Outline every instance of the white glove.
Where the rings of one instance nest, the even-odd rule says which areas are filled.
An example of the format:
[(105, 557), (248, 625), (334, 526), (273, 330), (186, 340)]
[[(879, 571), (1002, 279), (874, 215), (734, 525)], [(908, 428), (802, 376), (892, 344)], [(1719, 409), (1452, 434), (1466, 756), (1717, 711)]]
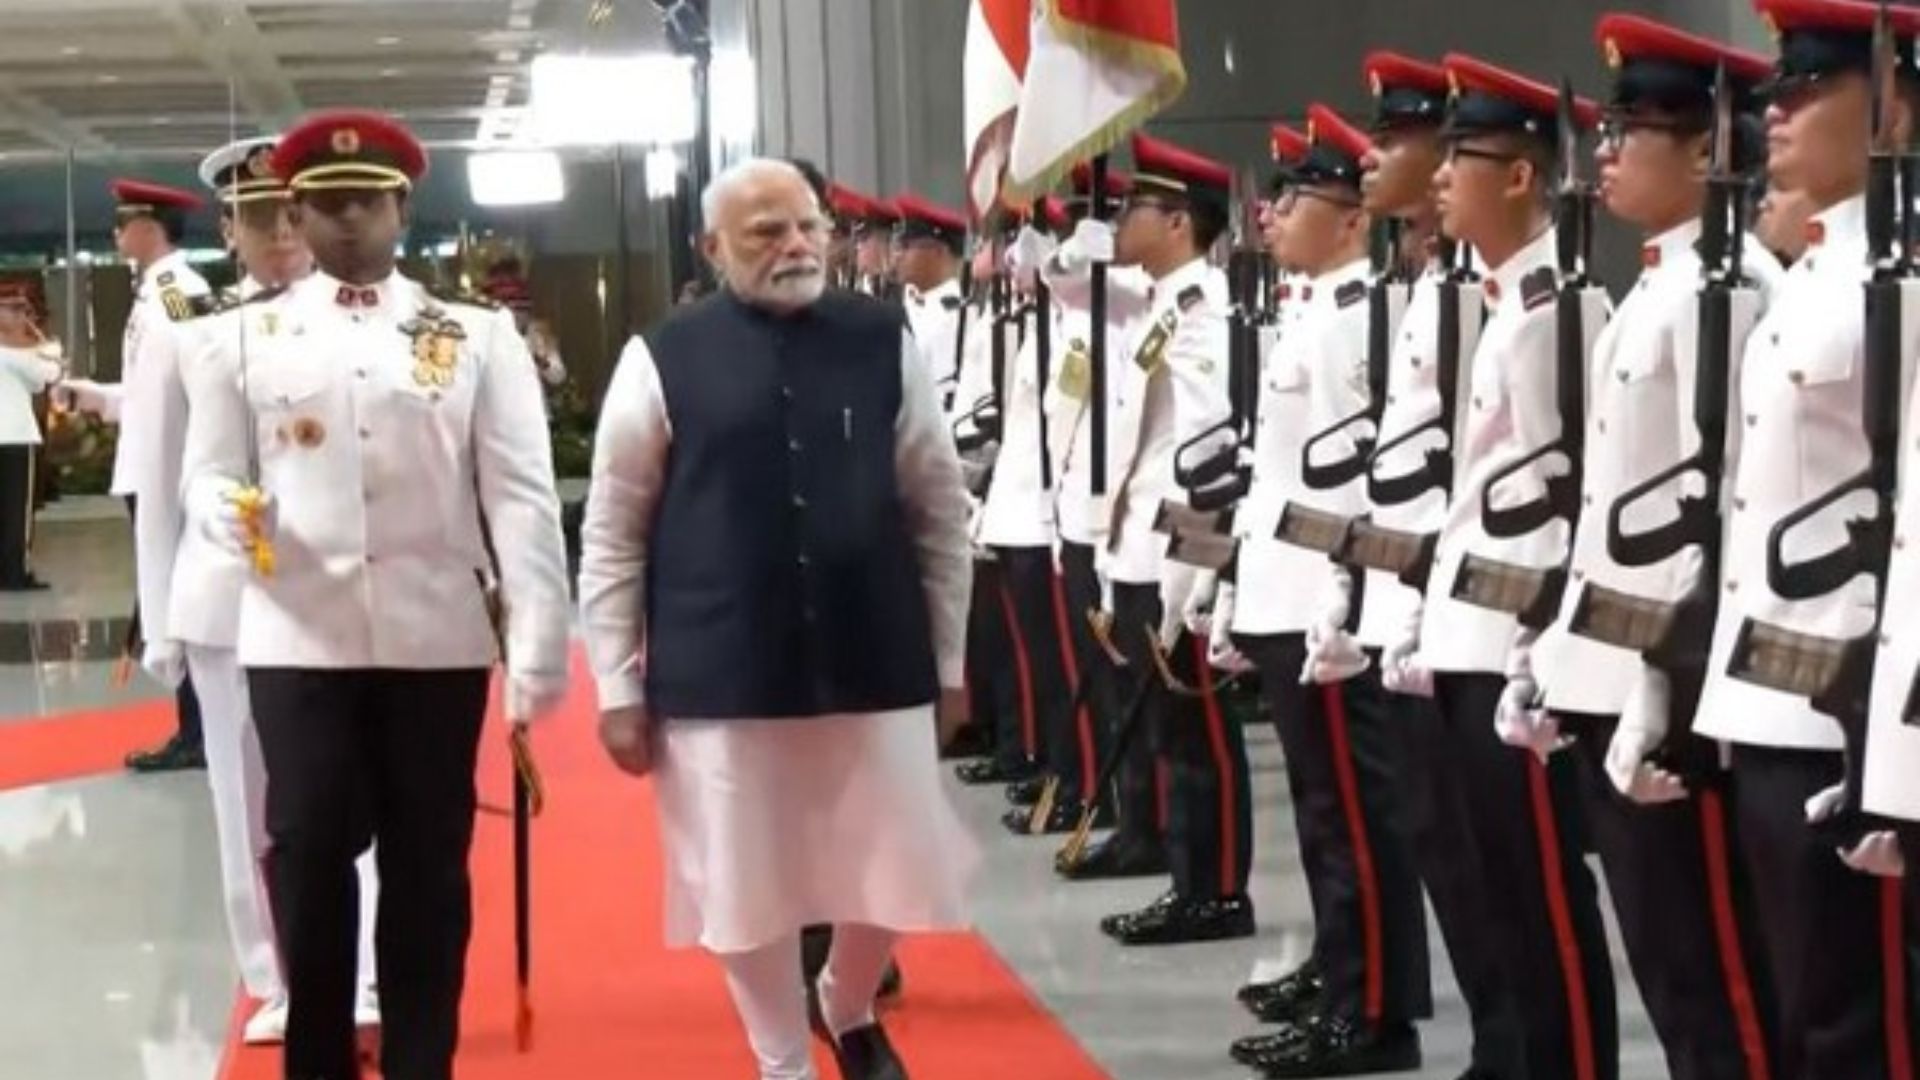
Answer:
[(1840, 851), (1841, 860), (1855, 871), (1879, 877), (1897, 878), (1905, 875), (1905, 858), (1897, 835), (1890, 831), (1877, 831), (1869, 834), (1853, 849)]
[(1559, 745), (1558, 721), (1540, 705), (1540, 689), (1531, 675), (1523, 673), (1510, 677), (1496, 709), (1495, 728), (1502, 741), (1511, 746), (1532, 751), (1543, 763)]
[(1051, 238), (1030, 226), (1024, 226), (1006, 252), (1006, 268), (1009, 275), (1022, 285), (1030, 284), (1032, 279), (1046, 263), (1058, 246)]
[(1323, 601), (1321, 617), (1309, 624), (1306, 633), (1306, 657), (1299, 678), (1301, 685), (1321, 685), (1338, 683), (1359, 675), (1371, 665), (1365, 652), (1345, 629), (1350, 613), (1351, 573), (1343, 567), (1336, 567), (1331, 587)]
[(1220, 591), (1216, 572), (1211, 571), (1201, 571), (1194, 576), (1193, 581), (1187, 592), (1181, 612), (1181, 621), (1191, 635), (1201, 640), (1210, 640), (1213, 611)]
[(1806, 801), (1804, 808), (1805, 818), (1809, 824), (1818, 824), (1836, 816), (1844, 809), (1846, 801), (1846, 791), (1844, 781), (1820, 791)]
[(151, 677), (169, 689), (176, 689), (184, 682), (186, 675), (186, 659), (183, 645), (179, 641), (167, 640), (149, 640), (144, 645), (140, 665)]
[(92, 414), (106, 418), (112, 411), (112, 397), (102, 385), (90, 378), (64, 379), (55, 389), (55, 395), (62, 407), (70, 411)]
[(203, 530), (209, 538), (224, 549), (238, 555), (250, 555), (256, 542), (271, 542), (277, 531), (277, 501), (271, 493), (231, 481), (221, 489), (216, 503), (202, 516)]
[(1063, 553), (1063, 541), (1057, 533), (1052, 538), (1050, 547), (1052, 568), (1056, 576), (1064, 576)]
[(1421, 608), (1416, 604), (1397, 640), (1382, 652), (1382, 686), (1391, 692), (1421, 697), (1433, 697), (1432, 672), (1419, 662)]
[(1690, 795), (1679, 776), (1652, 764), (1646, 759), (1664, 743), (1670, 712), (1670, 681), (1665, 673), (1648, 666), (1630, 692), (1621, 720), (1609, 744), (1604, 765), (1608, 777), (1621, 794), (1640, 805), (1652, 805), (1682, 800)]
[(568, 686), (568, 679), (542, 675), (518, 675), (508, 677), (505, 684), (504, 706), (506, 718), (511, 722), (524, 725), (535, 723), (545, 719), (558, 709), (566, 697)]
[(1232, 640), (1231, 631), (1236, 601), (1236, 589), (1231, 583), (1222, 583), (1217, 590), (1210, 625), (1208, 657), (1210, 666), (1229, 674), (1240, 674), (1252, 670), (1254, 665), (1242, 654)]
[(1111, 264), (1115, 257), (1115, 232), (1111, 224), (1088, 218), (1082, 220), (1068, 238), (1054, 253), (1054, 265), (1062, 275), (1076, 276), (1090, 272), (1092, 265), (1099, 263)]

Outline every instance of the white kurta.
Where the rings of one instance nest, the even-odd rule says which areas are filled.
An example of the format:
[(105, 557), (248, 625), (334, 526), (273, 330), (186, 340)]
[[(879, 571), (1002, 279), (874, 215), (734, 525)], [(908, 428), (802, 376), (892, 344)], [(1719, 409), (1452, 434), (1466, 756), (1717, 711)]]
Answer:
[[(809, 923), (854, 922), (907, 931), (961, 927), (965, 883), (978, 859), (975, 847), (941, 791), (931, 705), (874, 713), (697, 721), (662, 717), (656, 785), (662, 833), (667, 944), (726, 952), (756, 950)], [(647, 344), (636, 338), (620, 358), (600, 421), (583, 536), (580, 590), (584, 631), (603, 710), (644, 702), (644, 587), (649, 528), (662, 490), (673, 425)], [(971, 569), (966, 500), (956, 455), (928, 368), (910, 338), (902, 340), (902, 405), (896, 421), (896, 474), (927, 597), (934, 657), (943, 687), (961, 686)]]

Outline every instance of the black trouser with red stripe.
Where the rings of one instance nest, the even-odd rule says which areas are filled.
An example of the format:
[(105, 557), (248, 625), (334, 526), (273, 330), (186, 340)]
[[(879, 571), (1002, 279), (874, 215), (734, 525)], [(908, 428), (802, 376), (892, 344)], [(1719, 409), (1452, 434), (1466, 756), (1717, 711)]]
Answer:
[(1580, 766), (1590, 834), (1605, 875), (1631, 970), (1662, 1046), (1671, 1080), (1767, 1080), (1776, 1057), (1771, 989), (1754, 914), (1751, 885), (1738, 858), (1735, 832), (1722, 791), (1702, 790), (1692, 799), (1656, 806), (1638, 806), (1619, 793), (1604, 770), (1607, 751), (1618, 717), (1560, 713), (1562, 732), (1577, 736), (1571, 752)]
[(1410, 835), (1420, 876), (1427, 890), (1469, 1018), (1472, 1033), (1471, 1062), (1480, 1073), (1496, 1077), (1525, 1076), (1525, 1035), (1517, 979), (1504, 963), (1495, 941), (1492, 888), (1468, 807), (1465, 776), (1436, 704), (1429, 698), (1388, 693), (1392, 719), (1407, 735), (1408, 752), (1403, 787), (1410, 815)]
[(1092, 790), (1100, 764), (1109, 752), (1111, 733), (1100, 718), (1114, 715), (1116, 678), (1107, 657), (1093, 639), (1087, 612), (1100, 609), (1101, 599), (1092, 546), (1063, 541), (1060, 556), (1060, 573), (1054, 580), (1055, 617), (1062, 643), (1069, 685), (1077, 693), (1081, 679), (1093, 679), (1082, 707), (1069, 718), (1073, 733), (1071, 752), (1051, 759), (1049, 765), (1061, 780), (1061, 791), (1085, 802), (1094, 800), (1098, 794)]
[(1497, 953), (1517, 986), (1526, 1039), (1528, 1080), (1611, 1080), (1618, 1076), (1618, 1024), (1614, 985), (1594, 876), (1583, 859), (1586, 843), (1577, 765), (1568, 753), (1555, 754), (1545, 766), (1532, 753), (1503, 744), (1495, 733), (1494, 718), (1506, 678), (1482, 673), (1436, 673), (1435, 694), (1455, 762), (1461, 770), (1469, 815), (1488, 879)]
[(1034, 756), (1063, 778), (1063, 792), (1077, 798), (1082, 786), (1082, 746), (1071, 710), (1074, 688), (1070, 675), (1071, 646), (1062, 640), (1063, 625), (1050, 547), (994, 547), (1004, 580), (1003, 597), (1009, 618), (1014, 674), (1021, 694), (1023, 740), (1039, 748)]
[(1156, 748), (1171, 763), (1171, 790), (1168, 807), (1167, 845), (1175, 892), (1183, 898), (1205, 900), (1246, 895), (1252, 859), (1252, 820), (1249, 766), (1241, 725), (1227, 720), (1217, 697), (1205, 642), (1182, 629), (1167, 656), (1175, 677), (1194, 693), (1179, 693), (1157, 688), (1164, 705), (1157, 713)]
[(1833, 843), (1807, 826), (1804, 814), (1805, 801), (1844, 778), (1841, 753), (1738, 745), (1734, 749), (1734, 810), (1742, 854), (1754, 883), (1754, 899), (1778, 997), (1781, 1048), (1774, 1080), (1913, 1080), (1914, 1033), (1920, 1026), (1913, 1010), (1912, 972), (1908, 971), (1900, 883), (1856, 873), (1838, 860)]
[[(1118, 583), (1112, 585), (1113, 617), (1111, 639), (1129, 663), (1116, 680), (1120, 685), (1108, 723), (1111, 739), (1119, 740), (1125, 712), (1143, 678), (1146, 682), (1145, 700), (1124, 749), (1116, 780), (1119, 832), (1153, 843), (1169, 843), (1171, 774), (1165, 756), (1167, 747), (1162, 735), (1169, 725), (1168, 712), (1176, 706), (1155, 672), (1150, 652), (1150, 634), (1157, 633), (1161, 617), (1159, 585)], [(1170, 858), (1178, 857), (1169, 849)]]
[(986, 726), (992, 738), (992, 758), (1006, 767), (1022, 767), (1033, 760), (1038, 750), (1024, 738), (1017, 679), (1013, 664), (1003, 569), (996, 561), (976, 559), (968, 618), (966, 649), (966, 674), (972, 724)]
[(1374, 1024), (1407, 1022), (1431, 1015), (1430, 969), (1423, 898), (1410, 840), (1411, 822), (1403, 785), (1407, 747), (1378, 680), (1377, 667), (1339, 684), (1304, 686), (1298, 680), (1306, 657), (1305, 635), (1235, 635), (1237, 647), (1259, 668), (1262, 688), (1284, 748), (1295, 820), (1315, 909), (1315, 953), (1327, 986), (1323, 1009), (1329, 1014)]

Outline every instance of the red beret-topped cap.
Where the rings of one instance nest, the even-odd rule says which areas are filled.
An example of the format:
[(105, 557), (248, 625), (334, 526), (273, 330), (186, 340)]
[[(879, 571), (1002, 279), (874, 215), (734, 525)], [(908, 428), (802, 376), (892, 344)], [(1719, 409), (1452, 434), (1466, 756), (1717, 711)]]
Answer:
[(1270, 129), (1270, 154), (1273, 161), (1282, 164), (1291, 164), (1305, 157), (1312, 144), (1305, 134), (1285, 124), (1273, 124)]
[(1771, 61), (1766, 57), (1672, 27), (1636, 14), (1611, 13), (1603, 16), (1596, 25), (1596, 39), (1610, 68), (1617, 71), (1636, 61), (1664, 62), (1706, 70), (1709, 77), (1723, 64), (1731, 81), (1755, 84), (1767, 78), (1772, 69)]
[(1048, 230), (1056, 233), (1065, 231), (1070, 226), (1070, 219), (1065, 201), (1058, 197), (1049, 195), (1035, 204), (1034, 211), (1036, 223)]
[(1308, 113), (1308, 139), (1316, 145), (1329, 146), (1357, 162), (1372, 149), (1372, 142), (1368, 135), (1348, 122), (1329, 106), (1316, 103), (1310, 106)]
[(1232, 172), (1228, 167), (1170, 143), (1141, 134), (1135, 134), (1132, 139), (1135, 172), (1133, 188), (1150, 187), (1190, 194), (1212, 193), (1224, 198), (1230, 195), (1232, 187)]
[(152, 213), (162, 211), (188, 212), (203, 206), (201, 199), (193, 193), (152, 182), (124, 178), (112, 180), (110, 189), (119, 210), (125, 213)]
[(1445, 69), (1438, 65), (1417, 60), (1398, 53), (1383, 50), (1370, 53), (1363, 62), (1365, 77), (1376, 104), (1373, 124), (1376, 130), (1393, 126), (1423, 124), (1437, 125), (1443, 121), (1451, 88)]
[[(1798, 30), (1824, 30), (1872, 32), (1880, 5), (1868, 0), (1754, 0), (1754, 7), (1773, 32), (1780, 34)], [(1897, 34), (1910, 35), (1920, 30), (1920, 10), (1900, 4), (1888, 4), (1888, 12), (1892, 28)]]
[(827, 211), (840, 221), (850, 223), (863, 221), (867, 218), (872, 202), (868, 197), (838, 183), (829, 183), (827, 190)]
[[(1557, 136), (1559, 95), (1554, 88), (1474, 57), (1456, 53), (1447, 55), (1443, 61), (1454, 91), (1453, 109), (1447, 125), (1448, 134), (1456, 136), (1486, 132), (1509, 131), (1551, 139)], [(1574, 109), (1575, 123), (1584, 130), (1597, 126), (1603, 113), (1598, 105), (1587, 98), (1575, 98)]]
[[(1092, 181), (1092, 168), (1090, 163), (1082, 161), (1074, 166), (1071, 175), (1071, 190), (1076, 201), (1086, 201), (1090, 196)], [(1111, 199), (1120, 199), (1125, 197), (1131, 186), (1131, 179), (1122, 171), (1109, 167), (1106, 176), (1106, 195)]]
[(385, 114), (360, 109), (317, 112), (303, 119), (283, 136), (273, 156), (274, 170), (294, 192), (335, 189), (406, 189), (425, 175), (428, 167), (426, 150), (405, 126)]
[(915, 194), (906, 193), (896, 196), (893, 201), (903, 224), (917, 224), (964, 234), (967, 230), (967, 220), (962, 214), (941, 206)]

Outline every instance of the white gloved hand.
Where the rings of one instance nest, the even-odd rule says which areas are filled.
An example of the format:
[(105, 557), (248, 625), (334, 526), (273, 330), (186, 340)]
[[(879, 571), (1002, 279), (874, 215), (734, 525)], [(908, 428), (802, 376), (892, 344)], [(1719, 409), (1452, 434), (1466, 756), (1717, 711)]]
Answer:
[(1501, 740), (1510, 746), (1531, 751), (1544, 763), (1559, 744), (1558, 722), (1551, 713), (1540, 706), (1540, 689), (1531, 675), (1520, 674), (1510, 677), (1497, 706), (1495, 717), (1495, 729)]
[(1845, 807), (1847, 796), (1845, 783), (1841, 782), (1824, 789), (1808, 799), (1804, 806), (1805, 818), (1809, 824), (1818, 824), (1838, 815)]
[(181, 642), (170, 640), (149, 640), (144, 645), (141, 658), (141, 666), (152, 678), (169, 689), (177, 689), (184, 681), (187, 673), (184, 647)]
[(61, 380), (54, 390), (55, 397), (63, 409), (104, 417), (112, 409), (108, 392), (95, 380), (83, 378)]
[(277, 501), (271, 493), (231, 481), (221, 489), (215, 503), (203, 517), (203, 530), (209, 538), (224, 549), (238, 555), (250, 555), (256, 543), (263, 541), (271, 543), (277, 531)]
[(557, 710), (566, 698), (569, 681), (564, 677), (530, 675), (510, 675), (505, 682), (504, 710), (507, 719), (513, 723), (527, 725), (544, 720)]
[(1391, 692), (1420, 697), (1433, 697), (1433, 674), (1418, 660), (1420, 643), (1416, 624), (1414, 631), (1403, 636), (1382, 653), (1382, 686)]
[(1022, 285), (1028, 285), (1058, 247), (1050, 237), (1029, 225), (1022, 227), (1015, 240), (1006, 252), (1006, 265), (1009, 275)]
[(1365, 652), (1345, 629), (1350, 613), (1351, 574), (1343, 567), (1336, 567), (1331, 585), (1322, 601), (1322, 613), (1306, 630), (1306, 656), (1299, 678), (1301, 685), (1323, 685), (1341, 682), (1359, 675), (1371, 665)]
[(1111, 264), (1115, 257), (1115, 232), (1112, 224), (1089, 218), (1082, 220), (1068, 238), (1054, 253), (1054, 265), (1061, 274), (1075, 277), (1089, 272), (1095, 263)]
[(1652, 805), (1682, 800), (1690, 794), (1679, 776), (1650, 763), (1647, 759), (1664, 744), (1670, 716), (1670, 681), (1665, 673), (1649, 666), (1635, 685), (1622, 712), (1622, 718), (1608, 747), (1604, 767), (1609, 779), (1621, 794), (1640, 805)]
[(1217, 573), (1204, 570), (1195, 574), (1185, 596), (1180, 615), (1182, 623), (1191, 635), (1201, 640), (1210, 640), (1214, 609), (1219, 589)]
[(1055, 575), (1063, 577), (1065, 572), (1063, 561), (1063, 541), (1057, 533), (1053, 537), (1050, 544), (1051, 564)]
[(1873, 876), (1895, 878), (1904, 876), (1906, 870), (1904, 853), (1897, 835), (1891, 831), (1877, 831), (1867, 835), (1852, 850), (1841, 850), (1840, 855), (1843, 862), (1855, 871)]
[(1236, 601), (1236, 588), (1230, 583), (1221, 583), (1217, 589), (1209, 628), (1208, 643), (1208, 658), (1210, 666), (1229, 674), (1240, 674), (1252, 670), (1253, 666), (1232, 641), (1231, 631)]

